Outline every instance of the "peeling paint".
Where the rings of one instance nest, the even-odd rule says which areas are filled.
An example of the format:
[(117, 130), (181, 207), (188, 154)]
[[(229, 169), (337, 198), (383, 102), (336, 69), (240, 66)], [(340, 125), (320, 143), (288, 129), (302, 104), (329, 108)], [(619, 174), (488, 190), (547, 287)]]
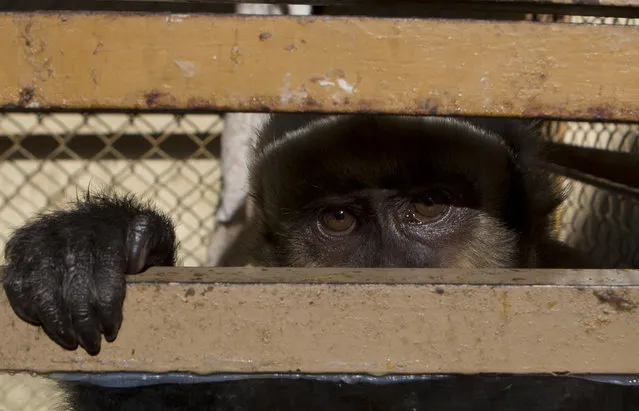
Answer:
[(242, 54), (239, 47), (238, 46), (234, 46), (231, 50), (230, 56), (233, 66), (235, 70), (236, 66), (242, 63), (241, 58)]
[(415, 103), (419, 108), (419, 114), (425, 114), (433, 116), (438, 115), (440, 103), (436, 98), (432, 97), (425, 98), (415, 99)]
[(596, 297), (599, 302), (603, 304), (607, 304), (614, 308), (616, 311), (625, 312), (634, 311), (637, 307), (637, 303), (632, 300), (627, 294), (620, 290), (609, 289), (607, 290), (597, 290), (593, 291), (593, 295)]
[[(309, 79), (311, 82), (316, 83), (321, 87), (325, 87), (329, 86), (333, 87), (337, 87), (348, 94), (353, 94), (359, 81), (359, 80), (355, 83), (350, 83), (344, 78), (345, 74), (342, 70), (338, 69), (334, 69), (329, 71), (328, 73), (322, 76), (314, 76)], [(340, 97), (338, 92), (332, 96), (332, 101), (342, 100), (341, 95)]]
[(170, 94), (166, 92), (161, 92), (156, 89), (154, 89), (149, 92), (144, 94), (144, 100), (147, 107), (152, 108), (175, 108), (175, 98)]
[(337, 84), (338, 86), (349, 94), (353, 94), (355, 87), (353, 84), (349, 84), (346, 80), (342, 78), (338, 78), (337, 80)]
[(184, 77), (189, 78), (194, 77), (196, 73), (196, 65), (195, 63), (191, 61), (179, 60), (174, 60), (174, 62), (182, 71), (184, 75)]
[(167, 16), (165, 20), (166, 22), (175, 23), (180, 23), (184, 21), (185, 19), (189, 17), (189, 15), (187, 14), (172, 14), (168, 16)]
[(32, 87), (25, 87), (21, 89), (18, 104), (18, 106), (25, 107), (29, 106), (32, 102), (35, 97), (35, 89)]
[[(480, 82), (482, 85), (482, 90), (484, 98), (482, 102), (482, 109), (487, 111), (487, 109), (490, 105), (491, 103), (490, 92), (489, 94), (490, 85), (485, 75), (480, 78)], [(489, 73), (483, 73), (486, 75)], [(460, 97), (462, 96), (457, 96)]]

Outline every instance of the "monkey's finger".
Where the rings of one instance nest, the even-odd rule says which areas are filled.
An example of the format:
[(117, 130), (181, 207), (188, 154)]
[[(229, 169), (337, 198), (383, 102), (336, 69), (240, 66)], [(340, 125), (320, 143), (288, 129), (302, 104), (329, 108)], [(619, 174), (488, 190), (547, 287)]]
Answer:
[(56, 310), (48, 310), (44, 309), (41, 314), (42, 322), (41, 326), (50, 339), (62, 347), (69, 350), (75, 350), (78, 346), (76, 335), (71, 326), (70, 321), (59, 321), (58, 318), (59, 312)]
[(152, 216), (142, 214), (136, 216), (130, 223), (128, 229), (126, 243), (127, 264), (126, 265), (128, 274), (137, 274), (144, 268), (150, 251), (151, 244), (150, 244), (153, 233), (154, 223)]
[(96, 292), (95, 287), (87, 273), (91, 268), (81, 264), (69, 267), (68, 278), (73, 279), (66, 284), (65, 297), (66, 302), (77, 339), (78, 344), (84, 348), (90, 355), (94, 355), (98, 354), (100, 350), (101, 338), (99, 331), (99, 326), (93, 306)]
[(119, 331), (122, 321), (122, 309), (125, 296), (126, 285), (125, 276), (121, 270), (122, 264), (107, 258), (103, 258), (97, 265), (99, 267), (94, 279), (97, 292), (95, 307), (99, 323), (101, 324), (101, 330), (108, 342), (114, 341)]
[(61, 303), (63, 300), (59, 286), (54, 280), (54, 277), (50, 272), (42, 275), (41, 283), (32, 292), (33, 297), (30, 303), (37, 311), (38, 320), (47, 335), (55, 342), (66, 349), (73, 350), (78, 347), (76, 336), (71, 323), (68, 313), (65, 308)]
[(22, 279), (34, 274), (31, 273), (24, 275), (17, 273), (10, 265), (5, 268), (3, 282), (3, 286), (8, 300), (15, 313), (23, 320), (34, 325), (41, 325), (38, 318), (36, 305), (32, 304), (31, 291), (31, 287)]
[(42, 326), (48, 336), (59, 345), (67, 349), (77, 349), (77, 343), (69, 319), (60, 303), (62, 299), (59, 286), (56, 281), (55, 273), (42, 269), (28, 269), (24, 267), (19, 269), (11, 263), (6, 267), (4, 282), (6, 294), (13, 309), (20, 318), (32, 324)]

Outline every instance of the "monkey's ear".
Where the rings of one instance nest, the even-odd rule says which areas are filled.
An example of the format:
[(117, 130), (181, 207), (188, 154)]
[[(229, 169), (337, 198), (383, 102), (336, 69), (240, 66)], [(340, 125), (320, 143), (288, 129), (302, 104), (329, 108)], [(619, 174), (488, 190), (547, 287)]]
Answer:
[(633, 154), (592, 148), (582, 147), (566, 144), (550, 142), (545, 142), (542, 147), (540, 159), (540, 166), (549, 171), (607, 190), (633, 196), (639, 198), (639, 159)]

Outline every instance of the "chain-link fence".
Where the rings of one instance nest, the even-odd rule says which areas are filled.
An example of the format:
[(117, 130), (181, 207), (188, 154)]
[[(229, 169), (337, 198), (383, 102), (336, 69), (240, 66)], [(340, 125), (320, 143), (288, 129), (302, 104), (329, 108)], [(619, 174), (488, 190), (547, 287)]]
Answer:
[[(572, 180), (567, 180), (570, 190), (561, 215), (560, 237), (573, 246), (590, 254), (605, 267), (615, 268), (634, 267), (639, 263), (639, 201), (631, 196), (614, 193)], [(554, 135), (549, 136), (554, 140), (581, 146), (639, 154), (639, 124), (572, 122), (557, 122)], [(577, 16), (569, 16), (562, 20), (577, 24), (603, 24), (639, 26), (639, 19)]]
[(176, 221), (182, 261), (184, 265), (203, 265), (207, 259), (207, 246), (214, 223), (214, 215), (218, 200), (220, 180), (219, 151), (219, 134), (222, 128), (221, 118), (215, 115), (129, 114), (28, 114), (0, 114), (0, 236), (0, 248), (3, 248), (10, 233), (31, 217), (54, 206), (62, 206), (90, 189), (111, 189), (136, 193), (155, 202), (159, 207), (170, 214)]
[[(615, 268), (636, 267), (639, 263), (639, 200), (631, 196), (615, 193), (573, 180), (568, 180), (569, 193), (562, 210), (560, 222), (560, 237), (569, 244), (587, 253), (605, 267)], [(639, 154), (639, 125), (635, 124), (568, 122), (563, 124), (563, 132), (552, 138), (573, 145)]]

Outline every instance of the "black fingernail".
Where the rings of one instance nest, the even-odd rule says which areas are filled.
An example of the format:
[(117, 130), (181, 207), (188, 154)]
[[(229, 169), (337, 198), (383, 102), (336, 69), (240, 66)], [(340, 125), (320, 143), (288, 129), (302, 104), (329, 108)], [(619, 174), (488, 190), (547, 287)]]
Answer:
[(109, 333), (105, 333), (105, 340), (110, 343), (114, 341), (117, 337), (118, 333), (118, 331), (116, 330)]
[(65, 346), (66, 349), (66, 347), (70, 347), (70, 349), (76, 349), (78, 345), (76, 336), (72, 329), (67, 329), (69, 330), (62, 330), (59, 332), (60, 340), (62, 343), (61, 345)]
[(113, 342), (116, 338), (119, 332), (119, 327), (120, 329), (121, 321), (116, 324), (112, 323), (108, 323), (103, 326), (104, 330), (103, 331), (105, 338), (106, 342)]
[(104, 335), (107, 342), (113, 342), (116, 338), (119, 332), (122, 322), (122, 312), (120, 307), (120, 310), (114, 312), (118, 314), (112, 314), (113, 310), (103, 310), (99, 311), (100, 319), (100, 325), (101, 331)]
[(48, 337), (52, 340), (57, 344), (64, 348), (68, 350), (74, 350), (78, 348), (78, 343), (73, 332), (70, 330), (55, 330), (53, 331), (48, 328), (44, 327), (43, 328)]
[(97, 334), (89, 336), (83, 335), (78, 335), (78, 339), (80, 346), (82, 346), (88, 354), (93, 356), (97, 355), (100, 351), (101, 341), (101, 337), (99, 333), (95, 333)]

